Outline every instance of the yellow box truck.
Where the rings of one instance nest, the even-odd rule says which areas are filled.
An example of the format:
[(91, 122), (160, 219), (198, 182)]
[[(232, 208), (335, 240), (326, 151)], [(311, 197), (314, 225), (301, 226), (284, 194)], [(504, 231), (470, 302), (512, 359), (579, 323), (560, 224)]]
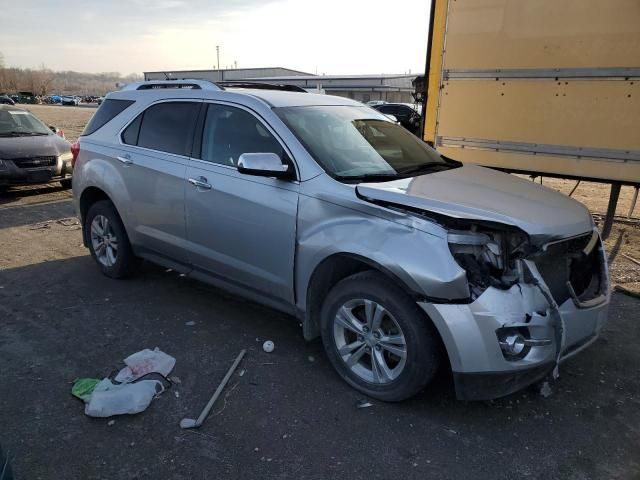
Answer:
[(514, 172), (609, 182), (616, 197), (621, 184), (640, 185), (640, 0), (432, 0), (431, 19), (426, 78), (427, 90), (424, 111), (424, 139), (446, 155), (459, 160)]

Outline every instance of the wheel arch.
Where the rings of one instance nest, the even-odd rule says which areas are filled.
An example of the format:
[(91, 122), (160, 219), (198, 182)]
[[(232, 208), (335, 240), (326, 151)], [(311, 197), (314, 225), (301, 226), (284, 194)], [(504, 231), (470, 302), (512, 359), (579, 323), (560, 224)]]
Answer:
[(354, 253), (340, 252), (328, 256), (318, 263), (310, 276), (305, 293), (305, 306), (303, 318), (303, 332), (305, 340), (311, 340), (319, 336), (320, 316), (323, 301), (330, 289), (340, 281), (356, 273), (368, 270), (377, 271), (386, 277), (416, 300), (424, 300), (424, 295), (416, 291), (389, 269), (369, 258)]

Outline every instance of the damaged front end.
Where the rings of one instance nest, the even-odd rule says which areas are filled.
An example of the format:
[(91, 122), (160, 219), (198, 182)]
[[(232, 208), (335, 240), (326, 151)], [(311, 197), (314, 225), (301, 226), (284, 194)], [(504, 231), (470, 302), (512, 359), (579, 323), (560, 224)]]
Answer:
[(468, 305), (448, 305), (420, 304), (438, 327), (449, 352), (458, 398), (471, 400), (496, 398), (513, 392), (542, 378), (552, 371), (557, 376), (559, 363), (594, 341), (606, 319), (609, 295), (607, 268), (602, 242), (596, 230), (569, 238), (535, 242), (523, 231), (515, 227), (455, 220), (446, 225), (447, 239), (453, 259), (466, 271), (470, 297)]

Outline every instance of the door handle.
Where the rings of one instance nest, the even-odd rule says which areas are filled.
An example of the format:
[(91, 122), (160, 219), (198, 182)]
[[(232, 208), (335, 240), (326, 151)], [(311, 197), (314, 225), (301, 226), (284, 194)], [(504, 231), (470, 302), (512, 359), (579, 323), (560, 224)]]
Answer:
[(123, 156), (118, 156), (116, 157), (118, 161), (119, 161), (125, 165), (132, 165), (133, 163), (133, 161), (131, 159), (129, 154), (127, 154)]
[(208, 182), (207, 178), (200, 176), (196, 178), (189, 178), (188, 181), (190, 184), (198, 188), (209, 190), (213, 187)]

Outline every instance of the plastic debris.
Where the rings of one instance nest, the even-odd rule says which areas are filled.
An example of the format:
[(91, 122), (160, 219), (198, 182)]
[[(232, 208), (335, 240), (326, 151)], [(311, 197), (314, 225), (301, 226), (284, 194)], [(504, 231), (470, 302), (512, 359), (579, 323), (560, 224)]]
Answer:
[(167, 377), (174, 367), (176, 362), (175, 358), (161, 351), (157, 347), (153, 350), (145, 349), (135, 353), (124, 359), (124, 362), (127, 366), (116, 375), (115, 380), (120, 383), (129, 383), (149, 373), (155, 372)]
[(246, 374), (246, 369), (242, 369), (239, 373), (240, 378), (241, 377), (244, 376), (245, 372)]
[(193, 326), (197, 323), (194, 321), (188, 321), (184, 323), (186, 324), (184, 325), (189, 326)]
[(100, 379), (88, 378), (82, 378), (75, 381), (72, 387), (72, 395), (82, 400), (86, 403), (90, 398), (96, 386), (100, 383)]
[(103, 379), (95, 388), (88, 402), (85, 407), (85, 414), (92, 417), (109, 417), (115, 415), (130, 414), (134, 414), (142, 412), (149, 406), (155, 395), (161, 393), (164, 389), (162, 383), (156, 380), (144, 380), (136, 383), (114, 384), (108, 379)]
[(316, 360), (315, 359), (314, 356), (310, 356), (312, 355), (308, 356), (308, 361), (312, 363)]
[(359, 409), (368, 408), (373, 406), (373, 404), (365, 400), (360, 400), (356, 403), (356, 407)]
[(107, 426), (113, 426), (115, 424), (115, 420), (110, 420), (107, 424)]
[(552, 390), (548, 382), (544, 381), (546, 382), (543, 382), (540, 388), (540, 395), (544, 397), (545, 398), (547, 398), (553, 394)]
[(266, 353), (270, 353), (274, 351), (275, 346), (273, 342), (269, 340), (268, 340), (263, 343), (263, 349)]
[[(165, 385), (160, 380), (140, 378), (151, 373), (162, 376), (164, 380), (171, 384), (166, 378), (177, 362), (174, 358), (156, 348), (153, 350), (145, 349), (127, 357), (124, 361), (127, 366), (118, 373), (113, 382), (108, 377), (101, 380), (90, 378), (77, 379), (72, 386), (72, 394), (85, 402), (85, 414), (92, 417), (109, 417), (115, 415), (140, 413), (147, 408), (155, 396), (165, 391)], [(175, 377), (176, 383), (180, 383), (179, 378)], [(113, 426), (113, 420), (107, 424)], [(179, 397), (177, 391), (175, 397)]]

